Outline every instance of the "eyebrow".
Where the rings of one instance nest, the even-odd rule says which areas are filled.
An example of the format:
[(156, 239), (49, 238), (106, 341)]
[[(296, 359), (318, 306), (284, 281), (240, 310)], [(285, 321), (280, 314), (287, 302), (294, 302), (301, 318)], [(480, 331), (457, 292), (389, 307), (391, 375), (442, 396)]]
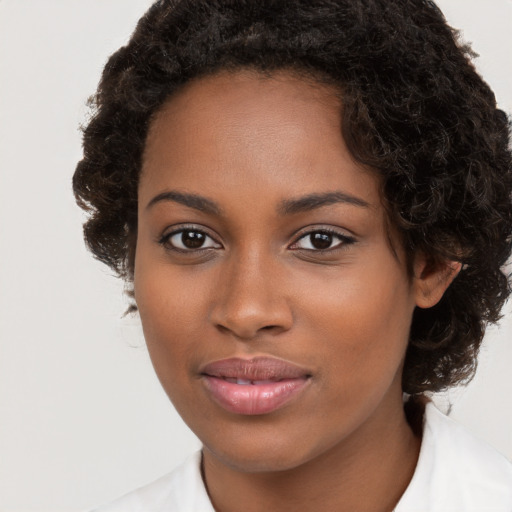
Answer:
[[(364, 208), (370, 207), (369, 203), (360, 198), (340, 191), (335, 192), (319, 193), (314, 193), (294, 199), (289, 199), (281, 201), (277, 209), (278, 213), (283, 216), (291, 215), (309, 211), (333, 204), (341, 203), (348, 204)], [(149, 209), (158, 203), (170, 201), (178, 203), (205, 213), (218, 216), (222, 214), (222, 210), (219, 205), (212, 200), (200, 195), (175, 191), (167, 191), (159, 194), (152, 199), (145, 209)]]
[(220, 215), (222, 211), (220, 207), (213, 201), (200, 195), (174, 191), (166, 191), (155, 196), (147, 205), (146, 210), (161, 202), (172, 201), (208, 214), (215, 215)]
[(295, 199), (285, 200), (281, 202), (278, 208), (278, 212), (282, 215), (289, 215), (306, 212), (332, 204), (343, 203), (365, 208), (369, 207), (371, 205), (362, 199), (344, 192), (336, 191), (337, 192), (318, 193), (314, 193)]

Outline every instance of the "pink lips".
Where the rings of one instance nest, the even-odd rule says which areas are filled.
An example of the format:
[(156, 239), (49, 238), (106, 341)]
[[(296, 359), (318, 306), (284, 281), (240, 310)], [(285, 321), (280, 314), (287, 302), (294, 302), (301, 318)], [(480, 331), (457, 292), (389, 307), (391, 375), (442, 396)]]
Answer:
[(236, 358), (222, 360), (211, 363), (202, 368), (203, 383), (215, 402), (228, 411), (238, 414), (249, 415), (267, 414), (281, 408), (305, 388), (310, 376), (306, 370), (290, 363), (277, 359), (265, 357), (260, 357), (249, 360)]

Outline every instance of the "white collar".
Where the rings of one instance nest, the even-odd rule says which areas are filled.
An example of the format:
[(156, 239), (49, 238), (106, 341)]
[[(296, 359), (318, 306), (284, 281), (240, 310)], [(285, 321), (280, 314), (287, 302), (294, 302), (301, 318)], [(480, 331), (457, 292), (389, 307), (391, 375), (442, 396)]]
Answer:
[[(395, 512), (512, 512), (512, 464), (488, 445), (478, 440), (457, 423), (440, 412), (432, 403), (427, 403), (423, 423), (423, 435), (418, 463), (410, 484), (396, 507)], [(201, 476), (201, 452), (199, 451), (189, 457), (181, 466), (158, 480), (129, 494), (96, 512), (215, 512), (209, 498)]]
[(423, 434), (419, 458), (415, 472), (411, 481), (395, 510), (398, 512), (512, 512), (512, 464), (487, 444), (476, 438), (455, 421), (441, 413), (431, 401), (426, 405), (423, 423)]

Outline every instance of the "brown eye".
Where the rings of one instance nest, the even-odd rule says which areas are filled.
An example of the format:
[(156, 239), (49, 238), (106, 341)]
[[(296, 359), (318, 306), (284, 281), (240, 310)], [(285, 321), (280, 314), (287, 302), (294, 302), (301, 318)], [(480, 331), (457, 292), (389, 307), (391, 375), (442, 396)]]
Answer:
[(329, 233), (314, 233), (309, 236), (311, 245), (316, 249), (326, 249), (330, 247), (333, 239), (333, 235)]
[(211, 237), (199, 230), (187, 229), (180, 230), (165, 236), (161, 241), (161, 243), (170, 249), (173, 249), (186, 252), (191, 251), (212, 248), (221, 248), (221, 245), (214, 241)]
[(203, 233), (192, 231), (183, 231), (181, 234), (181, 242), (184, 247), (191, 249), (196, 249), (201, 247), (205, 241), (206, 237)]
[(319, 230), (310, 232), (302, 236), (292, 247), (294, 249), (299, 249), (313, 251), (325, 251), (333, 249), (353, 243), (355, 240), (351, 237), (342, 234), (324, 230)]

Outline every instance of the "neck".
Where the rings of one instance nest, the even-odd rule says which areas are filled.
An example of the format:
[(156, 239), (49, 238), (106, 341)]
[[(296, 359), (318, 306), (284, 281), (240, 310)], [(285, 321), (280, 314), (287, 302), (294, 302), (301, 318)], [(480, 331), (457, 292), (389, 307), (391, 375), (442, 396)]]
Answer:
[(413, 475), (417, 462), (421, 440), (415, 436), (406, 419), (401, 399), (391, 404), (386, 404), (355, 432), (327, 451), (297, 467), (282, 471), (258, 473), (241, 472), (226, 465), (207, 449), (203, 449), (204, 479), (216, 512), (258, 512), (270, 510), (305, 512), (321, 510), (335, 510), (341, 512), (391, 512), (406, 489)]

